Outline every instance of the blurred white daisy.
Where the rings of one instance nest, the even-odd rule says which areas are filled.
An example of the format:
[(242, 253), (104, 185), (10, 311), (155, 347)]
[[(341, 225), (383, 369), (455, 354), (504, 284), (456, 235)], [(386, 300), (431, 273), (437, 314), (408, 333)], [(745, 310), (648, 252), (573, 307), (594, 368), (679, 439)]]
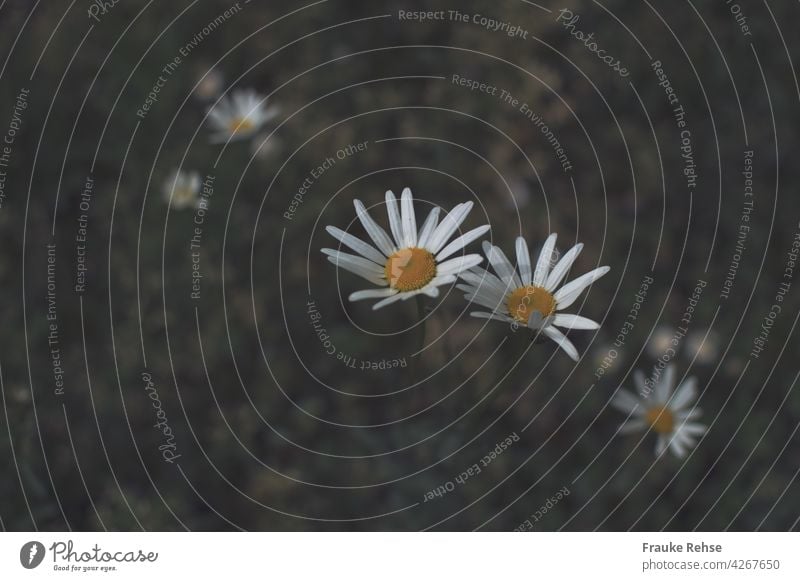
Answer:
[(499, 248), (484, 241), (483, 249), (497, 276), (481, 268), (473, 268), (459, 276), (468, 284), (461, 284), (457, 287), (464, 291), (466, 300), (488, 308), (491, 312), (473, 312), (471, 316), (493, 319), (509, 323), (515, 328), (522, 324), (535, 331), (539, 331), (557, 343), (573, 360), (578, 361), (578, 352), (569, 339), (557, 328), (592, 330), (599, 328), (599, 324), (585, 317), (557, 312), (570, 306), (586, 288), (610, 270), (608, 266), (599, 267), (558, 288), (583, 247), (583, 243), (575, 245), (550, 269), (557, 236), (553, 234), (546, 239), (534, 270), (531, 263), (528, 247), (524, 238), (518, 237), (516, 241), (516, 250), (519, 273)]
[(204, 73), (202, 77), (197, 82), (195, 89), (195, 96), (200, 99), (205, 101), (214, 100), (221, 94), (224, 84), (224, 78), (221, 72), (216, 69), (210, 69)]
[(386, 201), (392, 238), (370, 216), (361, 200), (353, 200), (357, 215), (375, 247), (331, 225), (325, 229), (343, 245), (355, 251), (358, 256), (327, 248), (321, 249), (333, 264), (358, 275), (381, 288), (358, 291), (351, 294), (348, 300), (380, 299), (372, 308), (377, 309), (401, 299), (405, 300), (420, 293), (435, 298), (439, 293), (438, 287), (455, 282), (458, 274), (480, 263), (483, 259), (478, 253), (449, 258), (489, 230), (489, 224), (476, 228), (447, 243), (466, 218), (472, 207), (472, 202), (458, 204), (439, 222), (440, 207), (434, 207), (419, 230), (417, 228), (412, 195), (408, 187), (402, 193), (399, 211), (396, 198), (392, 191), (386, 191)]
[(267, 139), (266, 134), (262, 134), (251, 140), (251, 152), (254, 158), (260, 161), (266, 161), (273, 157), (281, 148), (282, 146), (281, 140), (275, 135), (273, 135)]
[(175, 170), (163, 184), (163, 195), (166, 202), (173, 208), (177, 210), (187, 208), (196, 208), (200, 200), (200, 192), (202, 183), (200, 174), (196, 172), (188, 172)]
[(662, 324), (655, 328), (652, 333), (649, 341), (647, 345), (647, 351), (653, 359), (657, 359), (664, 355), (669, 348), (673, 346), (673, 340), (675, 337), (675, 331), (670, 325)]
[(246, 138), (252, 136), (268, 121), (275, 117), (279, 110), (275, 107), (266, 107), (266, 99), (254, 91), (249, 89), (233, 91), (230, 96), (222, 96), (214, 106), (209, 109), (209, 119), (214, 132), (211, 138), (211, 143), (219, 143)]
[[(707, 431), (707, 427), (694, 421), (701, 416), (701, 410), (692, 404), (697, 396), (697, 383), (694, 377), (687, 378), (673, 393), (674, 377), (674, 366), (668, 365), (650, 396), (645, 398), (622, 389), (618, 390), (611, 402), (614, 407), (630, 416), (619, 429), (623, 433), (652, 429), (658, 436), (655, 455), (659, 456), (668, 448), (679, 458), (685, 457), (687, 451), (695, 446), (695, 438), (702, 436)], [(634, 381), (639, 393), (645, 392), (645, 375), (638, 369), (634, 374)]]
[(716, 332), (705, 329), (698, 329), (687, 337), (686, 347), (688, 357), (701, 364), (708, 364), (716, 360), (719, 350), (719, 336)]

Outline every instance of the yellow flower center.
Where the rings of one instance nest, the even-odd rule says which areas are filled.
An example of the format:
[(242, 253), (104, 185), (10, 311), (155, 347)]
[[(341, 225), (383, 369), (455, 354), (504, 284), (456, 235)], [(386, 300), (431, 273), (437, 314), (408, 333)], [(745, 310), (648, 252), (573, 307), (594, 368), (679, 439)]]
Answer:
[(175, 204), (180, 204), (187, 203), (193, 200), (195, 196), (195, 190), (188, 188), (176, 188), (173, 193), (173, 200)]
[(655, 431), (660, 434), (669, 434), (673, 431), (675, 420), (673, 412), (667, 406), (660, 406), (649, 409), (644, 416), (646, 420)]
[(230, 122), (228, 127), (231, 134), (236, 134), (240, 132), (247, 132), (253, 129), (254, 125), (253, 121), (246, 117), (240, 118), (235, 118)]
[(538, 311), (543, 317), (547, 317), (555, 313), (556, 301), (552, 293), (543, 288), (538, 286), (529, 285), (518, 288), (512, 292), (507, 301), (507, 307), (509, 315), (519, 322), (526, 323), (533, 312)]
[(427, 250), (420, 248), (403, 248), (389, 256), (385, 264), (385, 276), (392, 288), (402, 292), (407, 292), (420, 289), (432, 281), (436, 274), (436, 262), (434, 256)]

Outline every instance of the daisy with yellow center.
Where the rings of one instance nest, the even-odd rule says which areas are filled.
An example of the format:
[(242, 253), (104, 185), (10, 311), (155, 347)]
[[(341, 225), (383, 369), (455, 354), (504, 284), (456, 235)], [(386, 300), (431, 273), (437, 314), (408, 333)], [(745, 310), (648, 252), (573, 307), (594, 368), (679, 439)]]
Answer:
[(200, 200), (201, 180), (199, 173), (195, 172), (187, 172), (175, 170), (168, 179), (164, 182), (163, 193), (165, 201), (173, 208), (177, 210), (188, 208), (196, 208)]
[(642, 372), (637, 370), (633, 375), (638, 392), (637, 396), (620, 388), (612, 399), (611, 405), (628, 415), (628, 419), (621, 425), (620, 432), (625, 433), (647, 430), (652, 430), (657, 436), (656, 455), (660, 456), (668, 448), (679, 458), (683, 458), (688, 450), (695, 446), (695, 438), (703, 436), (707, 430), (705, 426), (694, 421), (701, 416), (701, 410), (692, 404), (697, 396), (697, 383), (694, 377), (688, 378), (673, 391), (675, 368), (670, 364), (657, 380), (654, 387), (650, 389), (647, 380)]
[(483, 249), (496, 274), (491, 273), (481, 268), (474, 268), (460, 275), (466, 284), (461, 284), (457, 287), (464, 291), (466, 300), (491, 310), (472, 312), (472, 316), (498, 320), (511, 324), (514, 328), (523, 325), (552, 339), (574, 360), (578, 361), (578, 352), (570, 340), (557, 328), (594, 330), (599, 328), (599, 323), (581, 316), (559, 312), (571, 305), (585, 289), (610, 270), (607, 266), (597, 268), (560, 287), (561, 283), (582, 249), (584, 244), (578, 244), (568, 251), (554, 266), (556, 234), (552, 234), (547, 239), (533, 269), (527, 244), (524, 238), (518, 237), (516, 241), (517, 271), (500, 248), (484, 241)]
[(451, 237), (458, 231), (473, 206), (472, 202), (458, 204), (439, 223), (440, 207), (434, 207), (420, 229), (417, 228), (412, 194), (408, 187), (402, 191), (399, 210), (395, 195), (389, 190), (385, 197), (392, 237), (372, 219), (361, 201), (354, 200), (356, 213), (374, 246), (334, 226), (329, 226), (325, 229), (342, 244), (358, 254), (352, 254), (329, 248), (321, 249), (330, 262), (367, 280), (380, 288), (357, 291), (349, 296), (350, 301), (369, 299), (381, 299), (373, 305), (374, 309), (421, 294), (434, 298), (439, 295), (439, 286), (455, 283), (458, 274), (480, 263), (483, 258), (478, 254), (453, 256), (489, 230), (488, 225), (475, 228), (450, 241)]
[(224, 95), (210, 108), (208, 113), (209, 121), (214, 132), (211, 138), (212, 143), (220, 143), (247, 138), (253, 135), (268, 121), (275, 117), (279, 110), (275, 107), (266, 107), (266, 99), (252, 90), (234, 90), (230, 96)]

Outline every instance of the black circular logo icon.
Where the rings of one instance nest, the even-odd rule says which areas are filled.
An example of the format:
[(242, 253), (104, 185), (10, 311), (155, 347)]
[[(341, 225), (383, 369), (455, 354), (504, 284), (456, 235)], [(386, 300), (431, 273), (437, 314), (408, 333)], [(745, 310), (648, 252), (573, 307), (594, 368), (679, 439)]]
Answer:
[(44, 558), (45, 554), (45, 548), (43, 544), (37, 541), (30, 541), (23, 545), (20, 551), (20, 561), (23, 567), (27, 569), (33, 569), (40, 565)]

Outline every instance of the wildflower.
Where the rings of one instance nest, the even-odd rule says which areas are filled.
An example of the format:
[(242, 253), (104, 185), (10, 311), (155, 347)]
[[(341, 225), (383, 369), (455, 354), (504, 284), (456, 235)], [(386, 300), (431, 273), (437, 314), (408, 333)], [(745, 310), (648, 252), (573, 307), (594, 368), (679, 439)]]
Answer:
[(472, 207), (472, 202), (458, 204), (439, 222), (440, 207), (434, 207), (419, 230), (417, 228), (412, 195), (408, 187), (402, 193), (399, 211), (395, 195), (390, 191), (386, 192), (386, 201), (392, 237), (372, 219), (361, 201), (354, 200), (356, 213), (375, 246), (333, 226), (329, 226), (325, 229), (343, 245), (355, 251), (357, 255), (326, 248), (322, 249), (330, 262), (367, 280), (380, 288), (357, 291), (349, 295), (349, 300), (381, 299), (373, 305), (374, 309), (421, 294), (436, 298), (439, 293), (438, 287), (455, 282), (458, 274), (480, 263), (483, 259), (478, 253), (449, 258), (489, 230), (488, 225), (476, 228), (447, 243), (466, 218)]
[(536, 266), (532, 268), (528, 247), (524, 238), (518, 237), (516, 241), (516, 250), (519, 273), (499, 248), (485, 241), (482, 248), (497, 275), (480, 268), (474, 268), (459, 275), (467, 284), (457, 286), (465, 293), (465, 299), (491, 310), (472, 312), (472, 316), (497, 320), (509, 323), (515, 328), (521, 324), (542, 333), (554, 341), (574, 360), (578, 361), (578, 352), (570, 340), (558, 328), (592, 330), (599, 329), (599, 323), (581, 316), (559, 312), (570, 306), (586, 288), (610, 270), (607, 266), (597, 268), (560, 287), (561, 282), (583, 248), (583, 244), (574, 245), (551, 269), (551, 263), (555, 248), (556, 233), (547, 238), (539, 256)]

